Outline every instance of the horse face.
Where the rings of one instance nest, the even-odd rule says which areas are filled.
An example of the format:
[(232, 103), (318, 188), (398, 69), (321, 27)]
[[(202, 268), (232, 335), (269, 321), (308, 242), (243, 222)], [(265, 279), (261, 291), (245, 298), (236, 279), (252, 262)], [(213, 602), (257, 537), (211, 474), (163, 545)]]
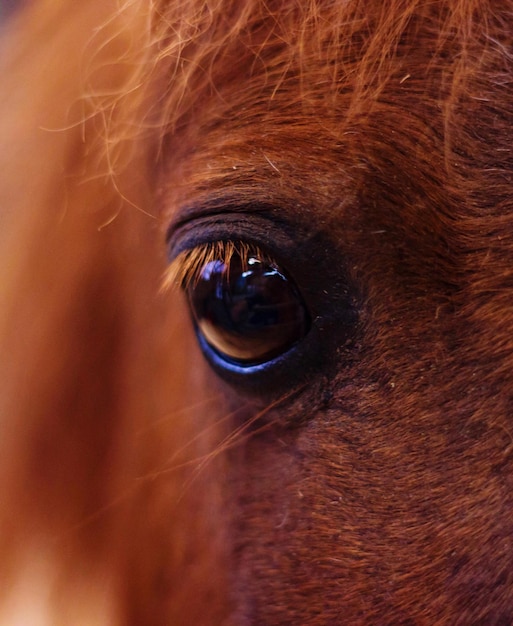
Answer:
[[(7, 208), (3, 215), (0, 341), (5, 359), (0, 398), (3, 432), (0, 442), (0, 548), (6, 585), (0, 594), (0, 622), (27, 623), (27, 614), (42, 623), (177, 624), (451, 624), (513, 624), (511, 377), (511, 192), (513, 107), (510, 2), (330, 1), (233, 0), (55, 2), (34, 0), (3, 11), (0, 135), (8, 149), (0, 153), (0, 194)], [(167, 266), (166, 286), (178, 282), (184, 295), (159, 290)], [(163, 259), (164, 233), (170, 262)]]
[(511, 99), (508, 95), (510, 62), (500, 41), (505, 35), (499, 16), (493, 24), (466, 8), (445, 6), (401, 8), (393, 2), (390, 7), (319, 7), (318, 21), (300, 7), (246, 21), (233, 35), (216, 22), (210, 27), (224, 47), (219, 56), (195, 51), (209, 71), (190, 74), (196, 100), (176, 116), (162, 170), (161, 195), (172, 265), (177, 265), (196, 330), (210, 389), (216, 389), (233, 428), (222, 446), (228, 458), (226, 507), (231, 511), (233, 589), (236, 623), (466, 623), (499, 624), (513, 621), (511, 582), (511, 462), (510, 406), (509, 205)]

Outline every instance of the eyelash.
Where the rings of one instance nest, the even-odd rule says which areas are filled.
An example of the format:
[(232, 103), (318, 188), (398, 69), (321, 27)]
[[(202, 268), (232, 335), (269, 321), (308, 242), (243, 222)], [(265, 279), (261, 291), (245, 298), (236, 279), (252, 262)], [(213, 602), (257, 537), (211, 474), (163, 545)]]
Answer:
[(178, 286), (179, 288), (186, 289), (197, 284), (203, 269), (207, 264), (216, 260), (222, 259), (227, 274), (229, 270), (231, 261), (236, 255), (243, 268), (248, 268), (248, 257), (256, 255), (264, 261), (272, 261), (258, 246), (239, 241), (222, 241), (209, 242), (181, 252), (171, 263), (165, 274), (162, 286), (163, 291)]

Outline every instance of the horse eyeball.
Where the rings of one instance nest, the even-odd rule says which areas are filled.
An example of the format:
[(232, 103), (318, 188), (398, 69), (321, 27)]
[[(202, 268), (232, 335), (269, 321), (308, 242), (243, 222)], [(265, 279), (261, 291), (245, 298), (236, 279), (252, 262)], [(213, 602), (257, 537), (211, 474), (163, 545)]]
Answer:
[(248, 254), (243, 258), (235, 253), (227, 262), (221, 258), (207, 261), (198, 273), (196, 279), (187, 286), (190, 305), (197, 329), (211, 348), (225, 361), (241, 365), (252, 365), (266, 362), (284, 353), (305, 336), (310, 328), (310, 319), (305, 305), (294, 283), (275, 263), (256, 254)]

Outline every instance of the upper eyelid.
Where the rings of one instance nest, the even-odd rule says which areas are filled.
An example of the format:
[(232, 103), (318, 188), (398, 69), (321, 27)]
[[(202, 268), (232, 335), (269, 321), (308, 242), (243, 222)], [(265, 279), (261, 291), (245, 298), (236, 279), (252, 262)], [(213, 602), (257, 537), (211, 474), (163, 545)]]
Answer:
[[(284, 198), (270, 198), (268, 194), (260, 198), (256, 190), (252, 189), (238, 195), (224, 193), (214, 197), (201, 198), (196, 203), (187, 205), (177, 211), (172, 219), (166, 232), (166, 242), (169, 248), (173, 249), (175, 240), (184, 231), (200, 229), (201, 224), (219, 225), (221, 227), (225, 224), (239, 224), (250, 221), (253, 227), (261, 223), (271, 224), (283, 231), (296, 230), (300, 227), (297, 218), (297, 202), (288, 201)], [(293, 219), (289, 219), (291, 205), (295, 208)], [(252, 199), (247, 198), (251, 193)]]
[(270, 209), (271, 205), (268, 203), (252, 202), (238, 202), (232, 198), (219, 197), (185, 207), (179, 211), (171, 222), (166, 233), (166, 241), (169, 245), (177, 233), (190, 225), (196, 227), (196, 225), (204, 221), (225, 221), (231, 218), (240, 218), (245, 214), (257, 215), (267, 213)]
[(218, 211), (206, 215), (200, 214), (196, 217), (180, 218), (170, 225), (166, 238), (168, 250), (168, 257), (171, 263), (185, 251), (217, 241), (244, 241), (253, 246), (269, 252), (268, 256), (274, 257), (276, 252), (293, 251), (307, 238), (304, 234), (304, 229), (297, 224), (289, 222), (284, 215), (272, 215), (263, 211), (251, 212), (246, 204), (245, 211), (240, 206), (238, 211)]

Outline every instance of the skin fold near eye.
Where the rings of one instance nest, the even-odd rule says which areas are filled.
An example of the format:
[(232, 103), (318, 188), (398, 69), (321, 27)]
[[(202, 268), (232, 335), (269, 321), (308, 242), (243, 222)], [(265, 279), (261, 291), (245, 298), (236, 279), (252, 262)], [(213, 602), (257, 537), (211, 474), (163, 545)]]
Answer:
[(216, 242), (186, 252), (174, 262), (179, 266), (175, 271), (188, 297), (191, 311), (197, 330), (216, 353), (228, 362), (246, 365), (266, 362), (287, 351), (305, 336), (310, 326), (309, 316), (303, 301), (295, 284), (276, 263), (256, 247), (244, 243)]

